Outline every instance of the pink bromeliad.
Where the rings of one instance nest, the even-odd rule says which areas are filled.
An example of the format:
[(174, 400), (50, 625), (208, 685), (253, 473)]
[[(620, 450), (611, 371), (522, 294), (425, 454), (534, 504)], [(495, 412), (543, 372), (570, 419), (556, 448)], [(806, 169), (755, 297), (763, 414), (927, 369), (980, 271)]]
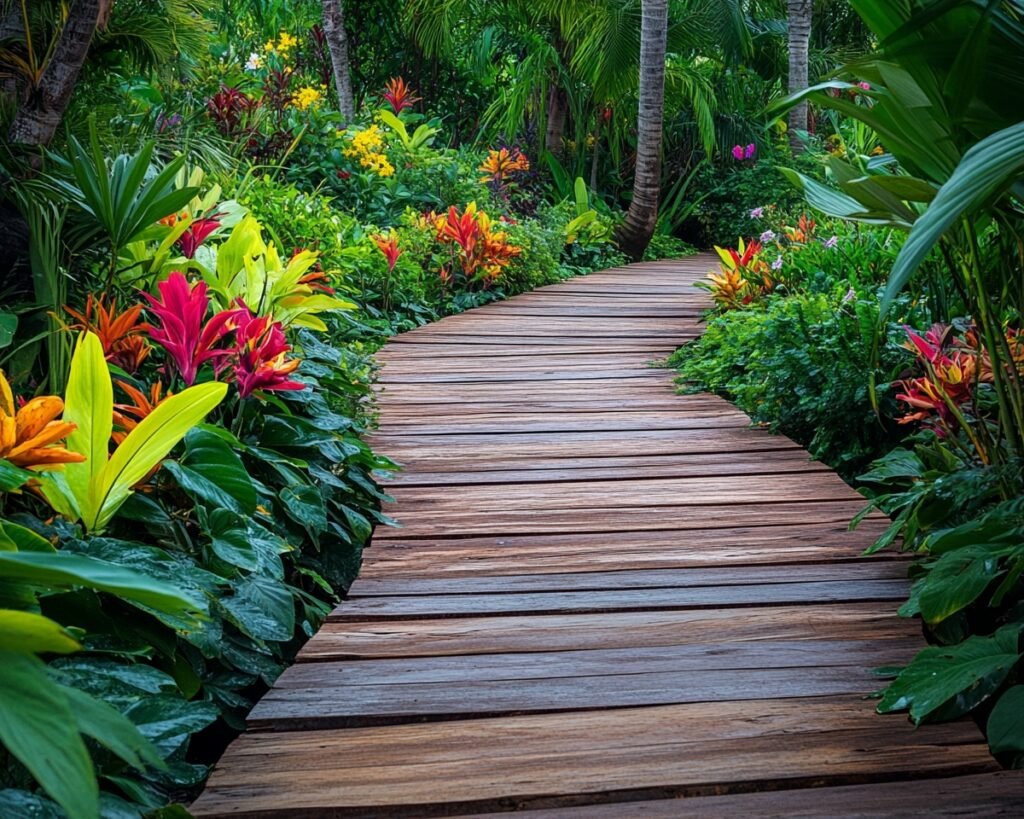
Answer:
[(164, 348), (186, 385), (194, 384), (199, 369), (205, 362), (212, 362), (216, 368), (222, 365), (232, 351), (215, 346), (232, 330), (232, 317), (236, 311), (221, 311), (205, 322), (209, 304), (206, 282), (190, 284), (184, 275), (176, 271), (158, 285), (159, 299), (147, 293), (142, 294), (158, 324), (149, 324), (149, 337)]

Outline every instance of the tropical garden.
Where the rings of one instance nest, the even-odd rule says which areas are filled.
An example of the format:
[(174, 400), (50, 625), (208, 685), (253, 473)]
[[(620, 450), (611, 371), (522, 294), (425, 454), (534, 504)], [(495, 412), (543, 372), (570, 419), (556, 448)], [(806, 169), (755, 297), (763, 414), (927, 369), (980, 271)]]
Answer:
[(800, 441), (893, 520), (874, 548), (913, 552), (913, 589), (900, 614), (919, 620), (930, 644), (906, 668), (879, 669), (878, 711), (906, 711), (915, 723), (974, 717), (1000, 763), (1018, 767), (1024, 758), (1024, 12), (1019, 0), (364, 0), (0, 0), (0, 772), (0, 816), (179, 817), (256, 701), (347, 590), (376, 527), (390, 525), (379, 479), (398, 466), (372, 451), (374, 352), (388, 337), (468, 308), (631, 260), (671, 258), (713, 247), (721, 262), (702, 284), (710, 299), (704, 335), (672, 356), (683, 390), (719, 392), (760, 423)]

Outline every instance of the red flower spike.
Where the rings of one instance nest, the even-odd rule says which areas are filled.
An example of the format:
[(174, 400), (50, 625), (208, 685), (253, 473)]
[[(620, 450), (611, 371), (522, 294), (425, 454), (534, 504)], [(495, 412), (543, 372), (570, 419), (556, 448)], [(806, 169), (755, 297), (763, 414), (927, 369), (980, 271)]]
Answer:
[(387, 82), (382, 97), (390, 106), (396, 115), (407, 109), (412, 108), (421, 98), (413, 96), (413, 89), (400, 77), (394, 77)]
[(178, 240), (177, 244), (186, 258), (190, 259), (194, 258), (197, 249), (220, 225), (220, 219), (214, 216), (195, 219)]
[(275, 391), (296, 391), (304, 389), (306, 385), (288, 378), (300, 365), (299, 359), (286, 360), (285, 356), (291, 349), (287, 342), (280, 323), (271, 321), (270, 317), (257, 317), (244, 305), (233, 311), (233, 322), (236, 328), (236, 342), (234, 372), (240, 398), (246, 398), (256, 390)]

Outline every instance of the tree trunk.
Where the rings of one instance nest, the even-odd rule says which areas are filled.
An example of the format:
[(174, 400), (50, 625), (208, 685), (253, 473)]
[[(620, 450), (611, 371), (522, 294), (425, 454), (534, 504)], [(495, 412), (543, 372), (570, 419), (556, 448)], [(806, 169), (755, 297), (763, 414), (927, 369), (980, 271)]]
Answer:
[(22, 100), (10, 126), (8, 137), (11, 142), (34, 146), (46, 145), (51, 141), (61, 121), (69, 103), (93, 36), (110, 4), (101, 0), (74, 0), (52, 55), (45, 67), (37, 86), (27, 89), (27, 98)]
[(665, 65), (668, 19), (668, 0), (642, 0), (637, 151), (632, 201), (617, 237), (621, 250), (635, 260), (641, 259), (649, 243), (657, 224), (661, 176), (661, 153), (663, 132)]
[(562, 153), (562, 140), (566, 125), (568, 106), (568, 98), (566, 93), (554, 80), (550, 86), (547, 110), (545, 144), (547, 151), (554, 154)]
[(349, 60), (349, 46), (344, 21), (343, 0), (322, 0), (324, 25), (324, 29), (331, 55), (340, 111), (343, 119), (343, 124), (347, 124), (355, 118), (355, 107)]
[[(809, 59), (809, 45), (812, 16), (812, 0), (788, 0), (788, 36), (789, 70), (788, 87), (791, 94), (806, 89), (808, 85)], [(808, 130), (808, 103), (804, 101), (791, 109), (788, 116), (788, 133), (790, 146), (795, 154), (801, 153), (805, 147), (797, 132)]]

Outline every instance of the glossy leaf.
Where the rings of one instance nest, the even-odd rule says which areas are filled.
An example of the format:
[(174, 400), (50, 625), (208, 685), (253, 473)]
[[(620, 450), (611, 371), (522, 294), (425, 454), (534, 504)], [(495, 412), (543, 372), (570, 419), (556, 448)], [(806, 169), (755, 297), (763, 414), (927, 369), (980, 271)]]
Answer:
[(99, 814), (99, 792), (91, 760), (78, 730), (75, 716), (61, 688), (49, 679), (43, 663), (34, 657), (10, 652), (0, 652), (0, 741), (9, 752), (26, 767), (47, 794), (63, 807), (71, 819), (95, 819)]
[(1001, 696), (989, 715), (987, 726), (987, 736), (992, 753), (1024, 753), (1024, 685), (1017, 685), (1010, 688)]

